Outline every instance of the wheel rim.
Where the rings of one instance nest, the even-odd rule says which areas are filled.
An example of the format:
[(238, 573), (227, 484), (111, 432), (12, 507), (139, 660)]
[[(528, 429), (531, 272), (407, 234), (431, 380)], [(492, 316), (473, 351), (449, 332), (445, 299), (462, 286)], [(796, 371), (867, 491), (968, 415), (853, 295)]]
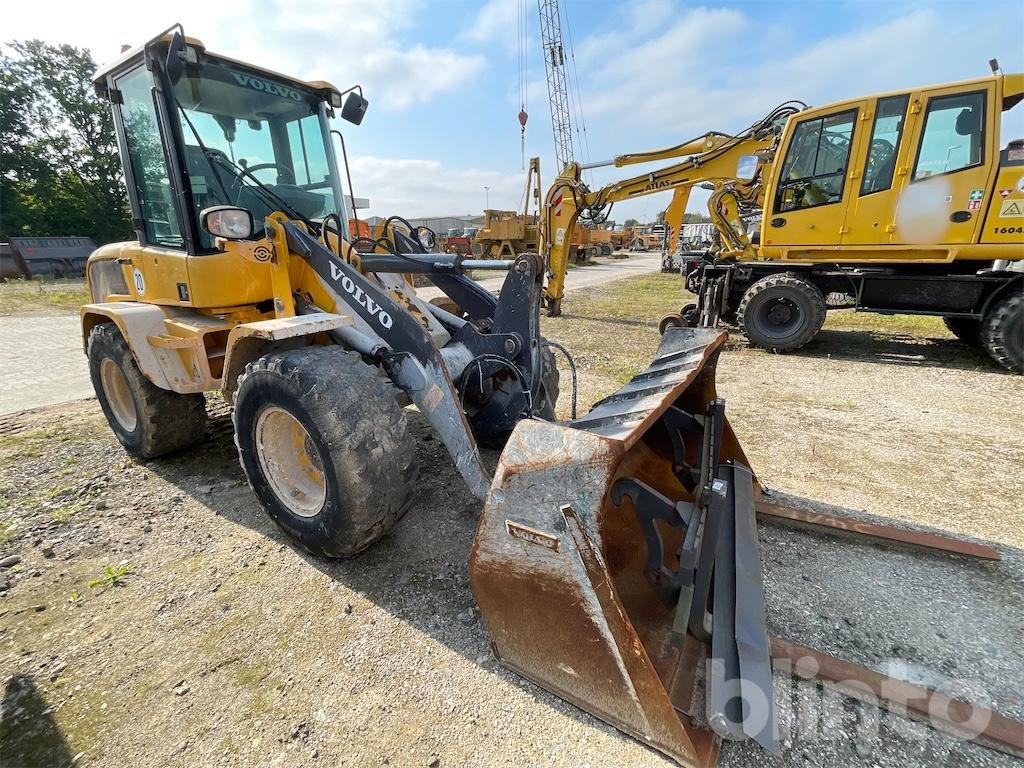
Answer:
[(298, 516), (313, 517), (321, 511), (326, 500), (326, 480), (319, 455), (306, 429), (297, 418), (283, 408), (272, 406), (260, 412), (255, 429), (255, 447), (261, 469), (271, 488), (281, 503)]
[(798, 329), (803, 320), (803, 310), (798, 304), (787, 298), (777, 298), (767, 303), (764, 308), (763, 315), (765, 325), (772, 331), (779, 334), (788, 334)]
[(105, 357), (100, 363), (100, 377), (104, 395), (110, 410), (115, 419), (122, 428), (129, 433), (134, 431), (138, 423), (137, 411), (128, 382), (123, 372), (114, 360)]

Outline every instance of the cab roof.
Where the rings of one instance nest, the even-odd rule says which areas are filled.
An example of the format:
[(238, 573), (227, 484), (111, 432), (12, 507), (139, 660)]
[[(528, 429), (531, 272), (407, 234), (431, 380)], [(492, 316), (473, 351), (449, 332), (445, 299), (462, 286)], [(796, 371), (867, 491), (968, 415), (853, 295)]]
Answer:
[[(200, 53), (205, 53), (218, 59), (271, 77), (283, 81), (316, 91), (338, 91), (336, 87), (329, 82), (320, 80), (312, 81), (305, 81), (239, 60), (212, 52), (208, 52), (203, 42), (196, 38), (186, 36), (184, 39), (187, 46), (194, 48)], [(169, 43), (173, 36), (168, 33), (152, 39), (143, 44), (126, 51), (116, 59), (100, 67), (94, 74), (92, 80), (95, 86), (103, 85), (106, 78), (111, 74), (123, 68), (128, 64), (136, 59), (141, 59), (147, 47), (155, 43)]]

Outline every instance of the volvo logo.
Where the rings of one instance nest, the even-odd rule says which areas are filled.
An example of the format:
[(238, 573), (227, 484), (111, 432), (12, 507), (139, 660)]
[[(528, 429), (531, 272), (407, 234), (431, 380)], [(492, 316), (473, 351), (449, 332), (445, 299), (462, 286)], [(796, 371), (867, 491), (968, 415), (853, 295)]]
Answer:
[(390, 329), (393, 324), (393, 320), (389, 313), (383, 310), (381, 306), (365, 293), (363, 289), (355, 284), (353, 280), (340, 269), (335, 263), (331, 262), (330, 267), (331, 276), (335, 283), (339, 283), (345, 292), (349, 294), (358, 304), (366, 309), (373, 318), (374, 316), (383, 328)]
[(232, 76), (239, 85), (250, 89), (275, 95), (299, 102), (303, 101), (303, 96), (299, 91), (293, 88), (249, 75), (244, 73), (232, 72)]

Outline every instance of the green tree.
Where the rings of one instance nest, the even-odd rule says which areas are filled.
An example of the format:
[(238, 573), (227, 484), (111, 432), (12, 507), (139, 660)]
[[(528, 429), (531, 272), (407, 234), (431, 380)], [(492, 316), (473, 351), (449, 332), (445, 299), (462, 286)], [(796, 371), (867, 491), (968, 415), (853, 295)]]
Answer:
[(55, 46), (36, 40), (9, 43), (6, 50), (0, 47), (0, 238), (13, 235), (90, 236), (98, 243), (133, 238), (133, 233), (109, 106), (95, 95), (90, 79), (97, 66), (88, 50), (65, 45)]
[(636, 226), (639, 222), (635, 218), (630, 218), (625, 220), (624, 225), (626, 227), (632, 227)]
[(688, 212), (684, 213), (683, 224), (711, 223), (710, 216), (705, 214)]

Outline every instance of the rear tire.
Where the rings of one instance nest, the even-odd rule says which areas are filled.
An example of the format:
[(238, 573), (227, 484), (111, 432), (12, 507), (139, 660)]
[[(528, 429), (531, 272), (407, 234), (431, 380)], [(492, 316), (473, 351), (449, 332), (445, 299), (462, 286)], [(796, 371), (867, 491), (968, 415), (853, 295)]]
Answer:
[(765, 276), (746, 290), (736, 311), (739, 324), (751, 345), (778, 352), (799, 349), (811, 341), (823, 325), (826, 309), (824, 298), (818, 288), (806, 280), (791, 272)]
[(141, 372), (123, 335), (114, 323), (104, 323), (93, 328), (88, 339), (88, 355), (90, 375), (97, 398), (111, 428), (128, 453), (140, 459), (152, 459), (193, 445), (203, 440), (206, 434), (205, 397), (201, 394), (179, 394), (156, 386)]
[(970, 346), (978, 348), (983, 348), (981, 337), (982, 326), (982, 322), (978, 320), (969, 318), (944, 317), (943, 322), (947, 329), (960, 341)]
[(982, 324), (981, 340), (986, 351), (997, 363), (1013, 372), (1024, 374), (1024, 293), (1013, 293), (1000, 301), (989, 309)]
[(311, 347), (268, 355), (249, 364), (239, 380), (233, 412), (236, 443), (242, 465), (252, 489), (271, 518), (290, 537), (310, 553), (332, 557), (345, 557), (361, 551), (383, 536), (409, 509), (416, 473), (414, 443), (410, 437), (405, 413), (396, 402), (394, 388), (357, 354), (334, 347)]

